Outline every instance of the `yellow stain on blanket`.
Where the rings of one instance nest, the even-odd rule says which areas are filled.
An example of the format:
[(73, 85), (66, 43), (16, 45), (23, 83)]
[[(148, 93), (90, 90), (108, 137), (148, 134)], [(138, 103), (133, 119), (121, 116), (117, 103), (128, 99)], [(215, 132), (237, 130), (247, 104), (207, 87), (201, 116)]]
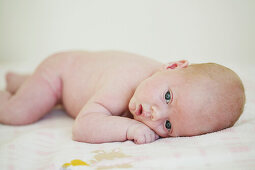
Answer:
[(64, 168), (65, 168), (69, 166), (88, 166), (90, 165), (85, 162), (77, 159), (74, 159), (76, 160), (72, 160), (70, 163), (66, 163), (61, 166)]
[(120, 169), (121, 168), (131, 168), (133, 167), (128, 160), (128, 162), (125, 162), (121, 161), (120, 163), (116, 163), (116, 162), (112, 164), (113, 163), (109, 162), (102, 164), (102, 161), (123, 160), (121, 159), (125, 158), (123, 159), (132, 157), (131, 156), (124, 154), (121, 150), (117, 149), (115, 149), (109, 152), (105, 152), (104, 150), (97, 150), (92, 153), (95, 153), (96, 155), (94, 157), (95, 160), (91, 160), (90, 163), (96, 165), (97, 163), (101, 163), (99, 166), (98, 164), (96, 170), (104, 170), (116, 168)]
[[(66, 163), (62, 165), (62, 170), (65, 170), (71, 168), (71, 166), (88, 166), (92, 167), (97, 170), (106, 170), (116, 168), (120, 169), (121, 168), (132, 168), (133, 166), (131, 165), (132, 159), (131, 160), (127, 159), (132, 157), (130, 156), (125, 154), (119, 149), (115, 149), (108, 152), (107, 152), (103, 150), (98, 150), (91, 152), (95, 154), (94, 157), (94, 159), (87, 161), (91, 164), (90, 165), (87, 163), (81, 160), (76, 159), (71, 161), (70, 163)], [(116, 161), (115, 161), (112, 160), (117, 160), (117, 163)], [(119, 163), (118, 160), (120, 161)]]
[(111, 160), (121, 158), (126, 158), (131, 156), (126, 155), (119, 150), (114, 150), (110, 152), (106, 152), (103, 150), (97, 150), (92, 153), (96, 153), (97, 154), (93, 157), (95, 158), (97, 162), (104, 160)]

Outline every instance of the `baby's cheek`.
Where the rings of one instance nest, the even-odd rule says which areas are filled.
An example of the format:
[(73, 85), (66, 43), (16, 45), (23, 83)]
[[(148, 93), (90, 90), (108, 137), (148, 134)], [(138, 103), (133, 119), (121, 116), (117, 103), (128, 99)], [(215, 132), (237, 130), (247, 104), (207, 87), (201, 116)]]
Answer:
[(168, 135), (164, 130), (163, 128), (159, 127), (157, 128), (152, 129), (154, 128), (151, 129), (155, 132), (155, 133), (161, 137), (168, 137)]
[(169, 137), (169, 135), (165, 133), (160, 132), (156, 132), (160, 137), (164, 138)]

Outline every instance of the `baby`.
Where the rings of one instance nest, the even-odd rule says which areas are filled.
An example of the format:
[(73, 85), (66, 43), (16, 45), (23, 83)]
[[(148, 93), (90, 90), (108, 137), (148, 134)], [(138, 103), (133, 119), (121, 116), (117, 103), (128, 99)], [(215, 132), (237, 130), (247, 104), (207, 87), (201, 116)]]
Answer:
[(73, 129), (73, 139), (80, 142), (97, 143), (132, 140), (136, 143), (140, 144), (153, 142), (160, 137), (193, 136), (216, 131), (233, 126), (241, 114), (245, 103), (245, 95), (242, 83), (238, 76), (228, 68), (214, 63), (198, 64), (189, 65), (186, 60), (171, 62), (165, 65), (157, 61), (134, 54), (114, 51), (95, 52), (74, 51), (58, 53), (49, 57), (40, 64), (31, 76), (24, 76), (10, 73), (6, 75), (7, 83), (7, 91), (0, 91), (0, 123), (12, 125), (23, 125), (35, 122), (45, 115), (57, 104), (62, 104), (69, 115), (75, 118)]

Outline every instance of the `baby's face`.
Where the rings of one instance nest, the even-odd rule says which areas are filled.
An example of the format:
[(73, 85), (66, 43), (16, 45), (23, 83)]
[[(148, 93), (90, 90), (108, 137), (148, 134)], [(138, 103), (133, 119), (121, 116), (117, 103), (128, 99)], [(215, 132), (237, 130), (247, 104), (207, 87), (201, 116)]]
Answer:
[(198, 135), (208, 131), (208, 128), (210, 128), (210, 124), (208, 120), (205, 116), (201, 116), (200, 112), (204, 105), (201, 104), (205, 96), (200, 90), (199, 83), (189, 86), (185, 81), (185, 79), (178, 70), (168, 70), (160, 71), (156, 73), (147, 79), (142, 82), (137, 88), (133, 96), (130, 101), (129, 106), (129, 110), (133, 115), (135, 119), (144, 123), (157, 133), (160, 137), (177, 136), (189, 136)]

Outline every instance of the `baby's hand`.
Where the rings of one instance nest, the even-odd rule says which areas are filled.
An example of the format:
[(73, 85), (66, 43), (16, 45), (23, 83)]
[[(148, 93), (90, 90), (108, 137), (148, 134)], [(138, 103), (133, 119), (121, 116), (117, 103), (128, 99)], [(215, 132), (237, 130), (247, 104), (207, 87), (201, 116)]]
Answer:
[(139, 122), (139, 123), (131, 125), (128, 129), (127, 134), (127, 138), (130, 140), (135, 140), (133, 141), (137, 144), (141, 144), (150, 143), (158, 139), (159, 137), (156, 133), (147, 126), (146, 125)]

